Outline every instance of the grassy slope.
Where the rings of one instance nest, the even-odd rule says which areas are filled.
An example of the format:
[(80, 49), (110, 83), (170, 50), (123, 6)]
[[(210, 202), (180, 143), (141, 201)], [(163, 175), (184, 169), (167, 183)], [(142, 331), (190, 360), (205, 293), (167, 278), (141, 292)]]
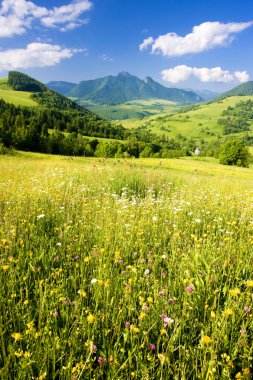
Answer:
[[(118, 105), (99, 105), (95, 103), (86, 101), (80, 102), (78, 104), (85, 106), (93, 112), (108, 120), (117, 120), (138, 119), (142, 119), (145, 117), (162, 113), (170, 113), (179, 107), (176, 102), (166, 101), (168, 100), (153, 99), (148, 100), (135, 100), (125, 103)], [(76, 100), (73, 97), (72, 100)]]
[[(146, 126), (155, 133), (161, 135), (165, 135), (170, 137), (174, 137), (179, 133), (187, 137), (203, 138), (206, 140), (210, 140), (222, 134), (222, 128), (217, 125), (217, 121), (221, 116), (222, 111), (226, 109), (229, 106), (233, 106), (240, 101), (249, 99), (253, 100), (253, 96), (247, 96), (243, 97), (239, 96), (237, 97), (231, 97), (217, 102), (200, 105), (197, 109), (186, 112), (166, 115), (162, 114), (144, 119), (145, 120), (123, 121), (122, 125), (128, 128), (134, 128), (142, 126)], [(213, 132), (215, 136), (208, 135), (207, 127), (209, 132)], [(253, 125), (251, 130), (253, 131)]]
[(31, 99), (31, 93), (22, 91), (13, 91), (9, 85), (8, 85), (6, 77), (2, 79), (0, 79), (0, 98), (7, 102), (7, 103), (11, 103), (15, 105), (16, 106), (26, 106), (30, 107), (34, 106), (38, 106), (38, 105), (35, 101)]

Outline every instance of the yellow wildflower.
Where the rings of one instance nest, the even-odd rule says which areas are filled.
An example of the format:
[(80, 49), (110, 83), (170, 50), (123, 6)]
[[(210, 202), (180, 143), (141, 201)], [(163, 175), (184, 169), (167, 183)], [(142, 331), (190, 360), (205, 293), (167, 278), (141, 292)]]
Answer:
[(146, 313), (145, 312), (141, 312), (138, 318), (140, 321), (141, 321), (146, 318)]
[(216, 318), (216, 315), (214, 311), (211, 311), (211, 318), (214, 319)]
[(29, 304), (29, 300), (25, 300), (23, 304), (25, 306), (27, 306)]
[(17, 358), (21, 357), (23, 355), (23, 351), (21, 350), (17, 351), (15, 351), (14, 354)]
[(225, 315), (229, 317), (233, 315), (233, 310), (229, 308), (229, 310), (228, 308), (225, 312)]
[(239, 295), (240, 293), (240, 289), (238, 288), (234, 288), (236, 289), (231, 289), (230, 291), (230, 295), (233, 297), (235, 297)]
[(89, 324), (93, 324), (95, 320), (95, 317), (91, 314), (90, 313), (87, 317), (87, 320)]
[(248, 280), (246, 283), (247, 287), (249, 288), (253, 288), (253, 280)]
[(10, 266), (11, 265), (3, 265), (2, 267), (3, 271), (7, 272), (5, 271), (9, 270)]
[(201, 343), (205, 344), (209, 344), (212, 343), (212, 339), (210, 337), (206, 335), (204, 335), (201, 339)]
[(15, 342), (21, 340), (22, 338), (22, 334), (20, 333), (13, 333), (11, 336), (14, 338)]
[(27, 325), (28, 329), (32, 329), (34, 326), (34, 322), (32, 321), (30, 322), (28, 322)]
[(162, 328), (160, 331), (161, 336), (162, 335), (166, 335), (167, 334), (166, 329)]
[(167, 362), (167, 358), (165, 354), (158, 354), (158, 358), (161, 364), (162, 365), (166, 364), (164, 363)]
[(28, 351), (25, 351), (24, 354), (25, 359), (26, 358), (30, 358), (32, 354)]
[(243, 370), (243, 374), (246, 376), (249, 376), (250, 374), (250, 368), (246, 368)]
[(83, 298), (87, 297), (87, 293), (83, 290), (79, 289), (81, 290), (78, 290), (78, 294), (82, 297), (85, 297)]

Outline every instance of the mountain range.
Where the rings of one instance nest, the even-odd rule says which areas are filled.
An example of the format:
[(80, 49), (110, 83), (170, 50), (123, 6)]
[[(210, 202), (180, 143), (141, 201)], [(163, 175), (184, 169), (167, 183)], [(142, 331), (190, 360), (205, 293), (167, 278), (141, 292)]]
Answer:
[(121, 104), (132, 100), (145, 99), (161, 99), (181, 103), (194, 103), (203, 101), (202, 97), (193, 91), (174, 88), (168, 88), (155, 81), (150, 77), (147, 77), (143, 80), (126, 72), (122, 72), (115, 76), (111, 76), (111, 75), (93, 80), (82, 81), (78, 84), (60, 81), (54, 81), (47, 83), (47, 87), (68, 97), (72, 98), (78, 102), (86, 100), (94, 102), (98, 104)]

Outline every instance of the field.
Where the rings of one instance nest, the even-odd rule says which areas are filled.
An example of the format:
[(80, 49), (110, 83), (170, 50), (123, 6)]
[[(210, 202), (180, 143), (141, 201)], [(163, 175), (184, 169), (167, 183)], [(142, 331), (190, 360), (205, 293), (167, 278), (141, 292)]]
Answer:
[(118, 160), (58, 157), (27, 153), (17, 153), (13, 156), (0, 156), (1, 173), (0, 284), (0, 378), (5, 380), (36, 379), (56, 379), (65, 380), (90, 379), (131, 380), (248, 379), (252, 378), (253, 274), (253, 167), (248, 169), (218, 165), (214, 159), (192, 159), (168, 160), (140, 159)]
[(25, 106), (29, 107), (38, 106), (38, 105), (35, 101), (31, 99), (31, 93), (22, 91), (15, 91), (6, 89), (2, 89), (0, 85), (0, 99), (3, 99), (5, 102), (13, 104), (16, 106)]
[[(221, 116), (223, 110), (227, 109), (228, 106), (233, 106), (243, 100), (253, 99), (253, 96), (246, 96), (242, 97), (238, 96), (236, 97), (231, 97), (215, 102), (197, 105), (196, 108), (187, 112), (182, 112), (166, 115), (162, 114), (146, 118), (142, 120), (130, 120), (122, 121), (122, 125), (128, 128), (146, 127), (156, 134), (171, 137), (175, 137), (180, 134), (188, 138), (196, 138), (208, 140), (217, 139), (218, 136), (222, 135), (222, 126), (217, 125), (217, 121)], [(253, 124), (250, 130), (253, 131)]]
[(180, 109), (180, 105), (174, 102), (158, 99), (151, 99), (147, 100), (138, 100), (128, 101), (127, 103), (116, 105), (102, 105), (91, 102), (85, 101), (77, 102), (81, 105), (88, 108), (93, 112), (108, 120), (120, 120), (137, 119), (139, 120), (145, 117), (162, 113), (171, 113), (178, 109)]

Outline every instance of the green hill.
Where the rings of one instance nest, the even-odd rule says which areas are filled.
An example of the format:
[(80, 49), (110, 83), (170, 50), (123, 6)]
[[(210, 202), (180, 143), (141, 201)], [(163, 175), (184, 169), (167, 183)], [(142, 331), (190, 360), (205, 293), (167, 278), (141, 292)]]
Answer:
[(242, 96), (253, 95), (253, 81), (248, 81), (250, 82), (244, 83), (242, 84), (222, 94), (222, 95), (218, 97), (218, 99), (222, 99), (233, 96)]
[[(156, 82), (152, 78), (148, 77), (143, 80), (126, 72), (122, 72), (115, 76), (108, 76), (93, 80), (81, 81), (77, 86), (73, 87), (70, 91), (64, 92), (64, 95), (70, 97), (75, 98), (78, 102), (82, 103), (86, 100), (101, 104), (118, 104), (125, 103), (132, 100), (145, 99), (162, 99), (175, 102), (184, 103), (195, 103), (202, 100), (200, 96), (191, 91), (173, 88), (167, 88)], [(56, 88), (49, 83), (48, 86), (52, 88)]]
[[(224, 136), (223, 130), (224, 128), (222, 124), (219, 124), (219, 120), (224, 117), (223, 114), (229, 107), (232, 108), (242, 101), (246, 102), (249, 100), (253, 101), (253, 96), (235, 97), (230, 97), (210, 103), (196, 105), (182, 112), (171, 113), (166, 115), (162, 114), (145, 118), (142, 120), (130, 120), (122, 121), (123, 126), (130, 129), (145, 128), (158, 135), (167, 137), (168, 138), (180, 138), (195, 139), (199, 145), (202, 140), (213, 141)], [(247, 120), (249, 126), (249, 130), (235, 135), (253, 135), (253, 124), (252, 120)]]
[[(76, 152), (80, 153), (90, 149), (87, 142), (83, 141), (82, 136), (88, 136), (121, 139), (125, 138), (125, 130), (120, 126), (114, 126), (97, 115), (59, 94), (49, 89), (44, 85), (36, 80), (24, 74), (17, 72), (9, 72), (8, 80), (5, 79), (0, 82), (0, 143), (7, 147), (13, 147), (22, 150), (28, 150), (42, 152), (69, 154), (73, 153), (73, 146), (77, 144)], [(66, 131), (70, 138), (65, 137)]]

